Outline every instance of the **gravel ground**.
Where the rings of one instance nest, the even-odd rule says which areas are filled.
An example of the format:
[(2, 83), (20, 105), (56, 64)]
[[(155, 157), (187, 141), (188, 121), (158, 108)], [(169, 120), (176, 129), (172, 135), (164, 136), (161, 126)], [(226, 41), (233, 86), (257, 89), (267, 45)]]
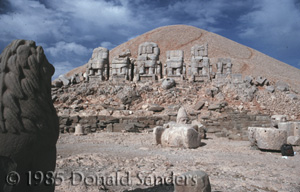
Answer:
[[(60, 136), (57, 146), (58, 151), (57, 166), (56, 170), (63, 179), (63, 181), (57, 180), (56, 192), (109, 191), (174, 191), (173, 187), (169, 185), (170, 181), (176, 181), (177, 176), (185, 172), (193, 170), (200, 170), (204, 171), (209, 175), (212, 191), (228, 191), (232, 192), (255, 191), (275, 191), (300, 192), (300, 147), (294, 147), (296, 155), (287, 159), (283, 159), (280, 153), (270, 152), (264, 152), (257, 150), (250, 149), (249, 141), (233, 141), (226, 138), (218, 138), (212, 135), (208, 135), (208, 139), (203, 140), (203, 146), (196, 149), (187, 149), (165, 148), (155, 145), (152, 133), (114, 133), (100, 132), (82, 136), (77, 136), (66, 134)], [(167, 185), (161, 185), (162, 182)]]

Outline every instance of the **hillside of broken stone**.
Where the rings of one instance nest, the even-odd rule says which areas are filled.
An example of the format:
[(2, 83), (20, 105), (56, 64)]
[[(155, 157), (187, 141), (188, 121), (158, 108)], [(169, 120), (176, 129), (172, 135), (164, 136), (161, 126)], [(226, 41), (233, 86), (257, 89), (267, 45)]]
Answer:
[[(138, 48), (139, 45), (144, 42), (149, 41), (157, 43), (160, 49), (160, 61), (165, 64), (166, 56), (166, 51), (171, 50), (177, 50), (179, 49), (184, 51), (184, 60), (187, 65), (190, 61), (191, 53), (191, 47), (197, 44), (201, 44), (208, 43), (208, 56), (210, 59), (216, 72), (215, 65), (218, 58), (231, 58), (233, 65), (233, 73), (240, 73), (244, 75), (263, 76), (273, 81), (280, 80), (287, 82), (295, 88), (300, 90), (300, 70), (296, 68), (270, 57), (260, 52), (216, 34), (195, 27), (183, 25), (174, 25), (172, 26), (167, 26), (158, 28), (148, 32), (120, 45), (110, 51), (110, 61), (116, 56), (126, 49), (130, 49), (133, 58), (137, 58)], [(85, 72), (85, 64), (79, 67), (74, 69), (66, 74), (67, 76), (71, 76), (76, 73)]]

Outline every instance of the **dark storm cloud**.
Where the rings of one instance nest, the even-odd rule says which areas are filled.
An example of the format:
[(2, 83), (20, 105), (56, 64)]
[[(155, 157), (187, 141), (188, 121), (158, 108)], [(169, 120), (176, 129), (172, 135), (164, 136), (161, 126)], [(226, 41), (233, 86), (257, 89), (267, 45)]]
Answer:
[(92, 53), (93, 48), (103, 46), (110, 49), (139, 35), (160, 26), (176, 24), (184, 24), (191, 25), (216, 33), (254, 48), (295, 66), (300, 62), (300, 57), (298, 53), (300, 41), (298, 32), (300, 28), (299, 9), (299, 1), (287, 0), (270, 1), (264, 0), (229, 1), (221, 0), (166, 0), (162, 1), (156, 0), (84, 0), (13, 0), (9, 1), (0, 0), (0, 46), (1, 50), (12, 40), (18, 38), (31, 39), (44, 47), (47, 56), (56, 68), (56, 76), (87, 62)]

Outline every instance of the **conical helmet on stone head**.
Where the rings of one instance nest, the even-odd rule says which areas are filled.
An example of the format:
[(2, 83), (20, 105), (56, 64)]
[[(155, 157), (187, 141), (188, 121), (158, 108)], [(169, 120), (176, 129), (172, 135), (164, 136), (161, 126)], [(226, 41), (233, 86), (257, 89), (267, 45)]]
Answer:
[(178, 112), (177, 117), (177, 123), (183, 124), (187, 124), (189, 120), (188, 114), (187, 113), (184, 107), (181, 107)]

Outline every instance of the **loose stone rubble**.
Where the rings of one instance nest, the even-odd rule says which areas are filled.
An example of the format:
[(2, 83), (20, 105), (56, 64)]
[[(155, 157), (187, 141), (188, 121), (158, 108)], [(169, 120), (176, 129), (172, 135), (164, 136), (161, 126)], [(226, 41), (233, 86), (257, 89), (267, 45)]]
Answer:
[(279, 151), (281, 147), (283, 144), (300, 145), (300, 137), (299, 132), (300, 122), (296, 121), (296, 122), (289, 121), (291, 122), (286, 122), (286, 116), (284, 115), (273, 115), (271, 119), (271, 120), (273, 127), (269, 127), (265, 128), (261, 127), (249, 127), (248, 130), (248, 138), (250, 142), (251, 147), (256, 147), (260, 149), (267, 150), (272, 150)]
[[(281, 81), (275, 82), (262, 76), (252, 77), (233, 73), (234, 61), (229, 58), (209, 58), (208, 44), (191, 46), (191, 58), (184, 58), (183, 50), (171, 50), (166, 52), (167, 57), (163, 64), (159, 59), (160, 52), (158, 44), (154, 42), (143, 42), (139, 46), (137, 58), (132, 58), (129, 49), (112, 59), (106, 81), (89, 81), (98, 79), (97, 75), (76, 74), (70, 79), (64, 76), (61, 80), (55, 81), (52, 90), (53, 94), (52, 99), (58, 111), (61, 120), (60, 129), (62, 133), (74, 132), (76, 124), (81, 123), (86, 133), (104, 130), (113, 132), (134, 131), (140, 132), (147, 129), (167, 124), (171, 121), (175, 121), (177, 112), (181, 105), (185, 107), (190, 118), (190, 122), (195, 121), (204, 125), (207, 133), (213, 133), (219, 137), (227, 137), (234, 140), (248, 140), (248, 127), (278, 127), (280, 122), (285, 122), (300, 119), (299, 109), (300, 105), (298, 98), (299, 93), (286, 83)], [(287, 136), (295, 136), (288, 129)], [(284, 117), (275, 116), (283, 113)], [(72, 116), (77, 116), (75, 120)]]

